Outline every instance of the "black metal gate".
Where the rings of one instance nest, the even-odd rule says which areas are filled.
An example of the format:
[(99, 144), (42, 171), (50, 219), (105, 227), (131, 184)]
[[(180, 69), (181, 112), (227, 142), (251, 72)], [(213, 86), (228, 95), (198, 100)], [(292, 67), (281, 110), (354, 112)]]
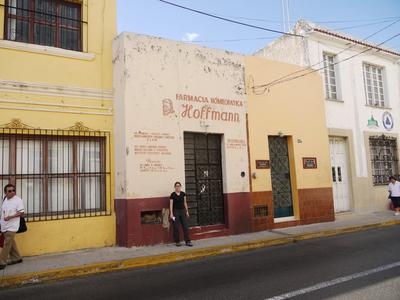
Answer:
[(200, 226), (218, 224), (224, 223), (224, 204), (222, 180), (221, 151), (221, 135), (214, 134), (192, 133), (184, 133), (185, 167), (185, 175), (187, 200), (191, 217), (189, 221), (190, 226)]
[(276, 218), (293, 216), (293, 206), (290, 173), (290, 166), (288, 154), (288, 145), (286, 137), (271, 136), (268, 137), (270, 158), (272, 187), (274, 210), (274, 217)]

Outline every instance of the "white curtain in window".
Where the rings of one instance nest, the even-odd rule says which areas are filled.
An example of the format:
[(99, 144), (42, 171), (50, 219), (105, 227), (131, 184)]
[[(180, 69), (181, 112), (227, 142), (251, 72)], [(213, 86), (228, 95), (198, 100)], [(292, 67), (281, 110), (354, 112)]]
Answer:
[(72, 141), (67, 141), (62, 140), (58, 141), (48, 141), (48, 159), (49, 173), (72, 173), (73, 169), (73, 160)]
[(89, 173), (100, 172), (100, 143), (95, 141), (79, 141), (78, 144), (78, 173)]
[(42, 142), (39, 140), (16, 140), (16, 173), (25, 177), (21, 179), (17, 177), (16, 181), (17, 189), (17, 193), (23, 197), (26, 213), (38, 213), (42, 211), (43, 205), (42, 179), (41, 175), (35, 175), (42, 173), (42, 157), (43, 153), (42, 148)]
[[(73, 204), (73, 179), (68, 175), (63, 175), (66, 177), (58, 177), (49, 178), (48, 185), (48, 211), (55, 212), (70, 211), (74, 209)], [(73, 141), (59, 140), (48, 142), (48, 169), (50, 174), (64, 174), (73, 172)]]
[(16, 163), (16, 174), (38, 174), (42, 173), (42, 142), (39, 140), (17, 140)]
[(4, 175), (9, 174), (9, 140), (4, 139), (0, 139), (0, 175)]
[[(16, 19), (14, 18), (10, 18), (8, 21), (8, 30), (9, 34), (8, 35), (8, 39), (14, 41), (16, 40)], [(17, 5), (16, 0), (9, 0), (9, 2), (8, 2), (10, 7), (8, 11), (9, 14), (12, 15), (16, 15), (17, 13), (17, 11), (15, 7), (17, 7)]]
[(79, 198), (79, 202), (83, 210), (84, 209), (95, 209), (100, 208), (100, 201), (102, 196), (100, 192), (101, 190), (101, 181), (99, 175), (91, 175), (86, 173), (96, 173), (100, 172), (100, 143), (96, 141), (79, 141), (78, 144), (78, 172), (87, 174), (82, 174), (79, 178), (78, 188)]
[(43, 211), (43, 203), (42, 178), (35, 178), (33, 179), (17, 179), (16, 182), (17, 194), (23, 199), (25, 210), (25, 212), (30, 214), (33, 213), (38, 213)]
[(74, 209), (73, 202), (73, 178), (50, 178), (48, 186), (48, 194), (49, 200), (48, 207), (48, 211), (53, 212), (71, 211)]
[(80, 177), (78, 185), (79, 195), (79, 203), (82, 209), (88, 209), (86, 210), (95, 209), (100, 209), (101, 198), (105, 196), (100, 194), (101, 186), (100, 177), (90, 176), (92, 177)]

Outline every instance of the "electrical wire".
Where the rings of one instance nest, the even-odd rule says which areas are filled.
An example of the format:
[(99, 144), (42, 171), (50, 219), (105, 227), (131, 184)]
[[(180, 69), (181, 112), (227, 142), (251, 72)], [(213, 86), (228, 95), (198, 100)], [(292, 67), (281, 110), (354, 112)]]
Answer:
[[(388, 17), (380, 18), (368, 19), (348, 20), (327, 21), (312, 21), (312, 22), (320, 24), (331, 24), (350, 23), (371, 22), (376, 21), (380, 21), (387, 20), (389, 21), (395, 19), (400, 18), (400, 16), (396, 16), (398, 17)], [(214, 13), (214, 14), (222, 17), (238, 19), (253, 21), (263, 22), (268, 23), (276, 23), (281, 24), (285, 22), (281, 20), (272, 20), (256, 18), (243, 17), (239, 16), (233, 16), (225, 15), (217, 13)], [(292, 20), (291, 24), (295, 24), (297, 22)]]
[[(270, 83), (262, 85), (252, 87), (253, 91), (255, 94), (260, 95), (262, 94), (271, 87), (275, 85), (294, 80), (311, 74), (317, 72), (326, 68), (324, 65), (323, 67), (309, 71), (308, 73), (302, 74), (291, 78), (287, 78), (279, 81), (275, 81), (274, 83)], [(375, 46), (371, 46), (366, 49), (351, 56), (341, 60), (333, 63), (332, 65), (338, 65), (338, 64), (349, 60), (355, 57), (367, 52), (388, 42), (399, 36), (400, 36), (400, 33), (397, 34), (392, 36), (384, 41), (380, 43)], [(259, 88), (261, 87), (265, 90), (261, 93), (256, 93), (254, 89)]]
[(392, 19), (390, 20), (389, 20), (377, 22), (370, 23), (357, 25), (347, 27), (335, 28), (333, 29), (336, 30), (346, 30), (350, 29), (366, 27), (370, 26), (375, 25), (386, 23), (392, 22), (394, 20)]
[(191, 43), (204, 43), (229, 42), (249, 41), (258, 40), (262, 40), (275, 39), (278, 37), (259, 37), (257, 38), (242, 38), (232, 39), (214, 40), (200, 40), (186, 41), (184, 42)]
[[(270, 36), (272, 37), (266, 37), (246, 38), (227, 39), (213, 40), (201, 40), (185, 41), (183, 42), (190, 43), (209, 43), (228, 42), (234, 42), (247, 41), (262, 40), (275, 39), (279, 37), (277, 36), (273, 36), (275, 37)], [(354, 28), (365, 27), (379, 24), (391, 22), (393, 20), (388, 21), (387, 19), (387, 21), (383, 21), (379, 22), (371, 23), (360, 25), (349, 27), (333, 29), (335, 30), (339, 30), (350, 29)]]
[(184, 6), (173, 3), (168, 1), (162, 0), (157, 0), (160, 2), (186, 10), (194, 12), (203, 15), (228, 22), (252, 28), (266, 31), (270, 32), (279, 33), (285, 35), (301, 37), (303, 36), (292, 33), (288, 33), (281, 31), (267, 28), (254, 25), (237, 21), (223, 17), (222, 17), (202, 11), (194, 9)]
[[(317, 62), (306, 68), (293, 72), (292, 72), (277, 79), (267, 84), (256, 86), (259, 87), (264, 87), (274, 83), (282, 80), (293, 75), (306, 71), (315, 66), (319, 65), (325, 61), (323, 60)], [(370, 38), (390, 27), (394, 25), (399, 22), (400, 22), (400, 18), (390, 24), (369, 35), (361, 41), (365, 41)], [(357, 43), (353, 43), (353, 44), (337, 53), (336, 55), (338, 55), (352, 48), (357, 45)]]

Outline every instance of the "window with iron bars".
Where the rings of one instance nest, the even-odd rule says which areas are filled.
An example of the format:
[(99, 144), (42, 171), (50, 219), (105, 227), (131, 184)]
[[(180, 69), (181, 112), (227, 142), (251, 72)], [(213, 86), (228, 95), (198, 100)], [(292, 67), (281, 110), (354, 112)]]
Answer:
[(13, 41), (58, 47), (70, 50), (82, 51), (81, 4), (62, 0), (6, 0), (5, 27), (5, 39)]
[(370, 152), (372, 169), (373, 185), (383, 185), (388, 184), (389, 180), (389, 176), (398, 176), (398, 167), (397, 144), (397, 138), (382, 136), (369, 137)]
[(369, 64), (365, 63), (363, 64), (364, 72), (364, 81), (367, 104), (368, 105), (380, 107), (385, 107), (384, 83), (383, 72), (383, 67), (376, 66)]
[(98, 216), (111, 214), (110, 199), (110, 174), (106, 156), (109, 151), (109, 145), (105, 144), (109, 140), (108, 133), (98, 132), (87, 132), (32, 130), (17, 130), (1, 129), (0, 136), (0, 182), (2, 187), (10, 182), (16, 185), (17, 195), (23, 199), (27, 218), (31, 221)]

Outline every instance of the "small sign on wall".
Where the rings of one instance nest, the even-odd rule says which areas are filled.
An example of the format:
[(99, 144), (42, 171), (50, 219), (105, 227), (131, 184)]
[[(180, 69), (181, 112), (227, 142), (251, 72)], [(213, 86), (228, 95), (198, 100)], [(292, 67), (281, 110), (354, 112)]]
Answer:
[(268, 160), (256, 160), (256, 169), (270, 169), (270, 161)]
[(304, 157), (303, 160), (303, 168), (306, 169), (317, 169), (317, 158), (315, 157)]

